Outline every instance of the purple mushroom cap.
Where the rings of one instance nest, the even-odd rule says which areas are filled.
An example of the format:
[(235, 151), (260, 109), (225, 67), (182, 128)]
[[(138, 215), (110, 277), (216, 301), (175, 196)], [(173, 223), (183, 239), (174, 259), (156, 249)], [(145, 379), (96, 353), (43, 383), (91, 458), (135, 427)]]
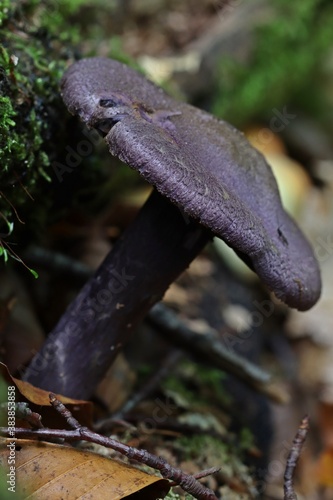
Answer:
[(300, 310), (305, 310), (314, 305), (320, 296), (321, 283), (318, 265), (310, 245), (297, 226), (283, 208), (275, 179), (263, 156), (251, 146), (242, 133), (227, 123), (199, 109), (171, 98), (160, 88), (126, 65), (111, 59), (101, 58), (82, 59), (69, 68), (62, 80), (62, 96), (70, 112), (79, 116), (90, 127), (97, 129), (105, 138), (111, 153), (136, 170), (162, 194), (199, 223), (207, 227), (236, 251), (255, 271), (264, 283), (285, 303)]

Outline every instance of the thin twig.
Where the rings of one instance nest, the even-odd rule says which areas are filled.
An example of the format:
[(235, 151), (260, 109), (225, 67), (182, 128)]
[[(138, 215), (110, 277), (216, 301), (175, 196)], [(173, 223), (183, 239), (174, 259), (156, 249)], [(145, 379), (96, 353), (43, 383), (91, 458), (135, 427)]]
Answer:
[[(54, 394), (50, 394), (50, 401), (52, 405), (74, 430), (43, 429), (31, 430), (33, 429), (15, 428), (15, 434), (16, 438), (21, 437), (50, 439), (51, 438), (63, 438), (67, 440), (84, 440), (98, 444), (112, 449), (126, 456), (131, 460), (135, 460), (148, 466), (160, 471), (162, 477), (173, 481), (198, 500), (218, 500), (213, 491), (199, 483), (196, 478), (183, 472), (182, 470), (170, 466), (163, 458), (155, 456), (145, 450), (141, 450), (131, 447), (111, 438), (97, 434), (84, 427), (74, 418), (69, 410), (58, 400)], [(6, 436), (10, 435), (9, 431), (13, 432), (13, 428), (0, 428), (0, 435)]]
[(16, 216), (16, 217), (20, 223), (25, 224), (25, 222), (21, 220), (15, 207), (5, 195), (1, 190), (0, 192), (0, 196), (4, 198), (10, 206), (14, 212)]
[[(42, 418), (41, 415), (31, 410), (26, 402), (19, 402), (15, 404), (15, 415), (16, 419), (26, 420), (33, 428), (39, 429), (44, 427), (41, 421)], [(0, 413), (8, 413), (8, 403), (2, 403), (0, 406)]]
[[(186, 474), (179, 469), (176, 469), (172, 467), (163, 459), (150, 454), (145, 450), (140, 450), (123, 444), (110, 438), (106, 438), (97, 434), (95, 435), (100, 438), (109, 440), (114, 442), (117, 448), (111, 447), (128, 457), (128, 458), (136, 460), (160, 471), (163, 477), (167, 479), (171, 479), (181, 486), (186, 491), (194, 496), (195, 498), (205, 500), (215, 500), (216, 498), (213, 492), (199, 483), (194, 477)], [(57, 399), (55, 395), (51, 393), (50, 396), (50, 401), (52, 405), (65, 419), (69, 426), (80, 432), (82, 439), (86, 439), (86, 436), (93, 437), (95, 433), (92, 433), (88, 428), (82, 427), (80, 423), (74, 418), (69, 410)]]
[(204, 363), (208, 363), (212, 367), (224, 370), (234, 375), (248, 385), (256, 390), (274, 398), (274, 395), (269, 384), (272, 377), (258, 366), (224, 346), (219, 337), (217, 332), (212, 328), (208, 328), (206, 333), (199, 333), (194, 331), (188, 324), (162, 303), (157, 303), (149, 312), (147, 316), (148, 323), (152, 325), (156, 331), (174, 345), (191, 353), (196, 356), (196, 359)]
[(288, 455), (286, 467), (284, 477), (284, 500), (297, 500), (297, 496), (294, 490), (294, 486), (293, 482), (294, 472), (304, 443), (309, 429), (309, 418), (306, 414), (302, 420), (295, 437), (293, 441), (292, 447)]
[[(218, 467), (213, 467), (206, 470), (202, 471), (201, 471), (191, 476), (198, 480), (209, 476), (217, 473), (222, 469)], [(177, 486), (177, 483), (175, 482), (171, 482), (170, 484), (173, 488), (173, 486)]]
[(24, 186), (15, 170), (13, 170), (14, 176), (15, 174), (16, 179), (19, 183), (21, 187), (25, 192), (29, 198), (33, 201), (35, 201), (33, 197), (28, 190), (26, 186)]

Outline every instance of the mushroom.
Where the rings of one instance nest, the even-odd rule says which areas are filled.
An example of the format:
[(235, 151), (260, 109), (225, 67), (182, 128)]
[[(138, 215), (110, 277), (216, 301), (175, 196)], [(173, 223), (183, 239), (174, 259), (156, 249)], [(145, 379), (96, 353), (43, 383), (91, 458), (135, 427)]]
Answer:
[(111, 153), (139, 172), (155, 189), (135, 220), (119, 239), (106, 259), (70, 305), (26, 371), (25, 380), (43, 388), (78, 398), (89, 397), (128, 337), (152, 306), (162, 298), (167, 288), (190, 263), (214, 235), (220, 237), (239, 254), (276, 296), (290, 306), (302, 310), (310, 308), (318, 299), (321, 287), (318, 266), (309, 244), (296, 225), (283, 209), (275, 179), (263, 156), (249, 144), (243, 134), (229, 124), (188, 104), (178, 102), (140, 74), (122, 63), (107, 58), (89, 58), (77, 62), (68, 69), (62, 80), (62, 96), (70, 112), (103, 135)]

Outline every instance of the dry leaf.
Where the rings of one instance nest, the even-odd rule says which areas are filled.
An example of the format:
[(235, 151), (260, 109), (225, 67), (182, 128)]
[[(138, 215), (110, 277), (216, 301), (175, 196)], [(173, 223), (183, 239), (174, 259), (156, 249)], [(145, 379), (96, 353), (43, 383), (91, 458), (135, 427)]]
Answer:
[[(94, 453), (80, 451), (69, 447), (49, 443), (18, 439), (14, 442), (16, 446), (15, 457), (16, 479), (17, 491), (21, 492), (23, 500), (27, 498), (31, 500), (51, 500), (55, 499), (68, 500), (85, 499), (98, 500), (102, 499), (119, 500), (136, 493), (136, 500), (153, 500), (164, 497), (169, 490), (169, 481), (149, 475), (135, 468), (114, 460), (100, 456)], [(0, 439), (0, 464), (4, 473), (8, 472), (8, 464), (7, 459), (9, 452), (8, 444), (11, 440), (5, 439)]]
[[(8, 385), (16, 387), (15, 402), (28, 402), (31, 410), (38, 413), (42, 416), (42, 422), (44, 426), (52, 428), (68, 428), (65, 421), (51, 406), (49, 399), (49, 392), (38, 388), (27, 382), (22, 381), (11, 376), (6, 366), (0, 362), (0, 376)], [(92, 427), (92, 414), (93, 406), (91, 402), (72, 399), (61, 395), (57, 395), (59, 400), (66, 405), (76, 419), (83, 425), (88, 427)]]
[[(333, 404), (320, 403), (319, 408), (319, 426), (321, 435), (321, 439), (325, 448), (327, 448), (333, 451)], [(332, 468), (332, 482), (333, 480), (333, 466)], [(333, 455), (332, 457), (332, 466), (333, 464)]]
[(112, 414), (124, 405), (132, 392), (137, 378), (133, 368), (122, 353), (119, 353), (115, 361), (111, 366), (97, 388), (96, 394), (107, 407), (109, 413)]
[(333, 488), (333, 449), (328, 449), (321, 453), (318, 463), (317, 468), (317, 475), (318, 485), (326, 487)]

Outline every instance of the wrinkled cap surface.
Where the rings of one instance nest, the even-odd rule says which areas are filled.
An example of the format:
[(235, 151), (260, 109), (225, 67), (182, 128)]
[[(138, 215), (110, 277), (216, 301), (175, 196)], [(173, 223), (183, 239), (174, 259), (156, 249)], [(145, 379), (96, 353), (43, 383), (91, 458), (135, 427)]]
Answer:
[(62, 96), (70, 112), (79, 116), (89, 127), (93, 127), (104, 135), (111, 153), (136, 170), (162, 194), (230, 245), (256, 272), (262, 280), (279, 298), (292, 307), (302, 310), (309, 309), (319, 298), (321, 285), (318, 265), (309, 244), (297, 226), (283, 209), (275, 179), (263, 156), (249, 144), (243, 134), (229, 124), (193, 106), (174, 100), (158, 87), (134, 70), (119, 62), (104, 58), (82, 59), (69, 68), (62, 80)]

